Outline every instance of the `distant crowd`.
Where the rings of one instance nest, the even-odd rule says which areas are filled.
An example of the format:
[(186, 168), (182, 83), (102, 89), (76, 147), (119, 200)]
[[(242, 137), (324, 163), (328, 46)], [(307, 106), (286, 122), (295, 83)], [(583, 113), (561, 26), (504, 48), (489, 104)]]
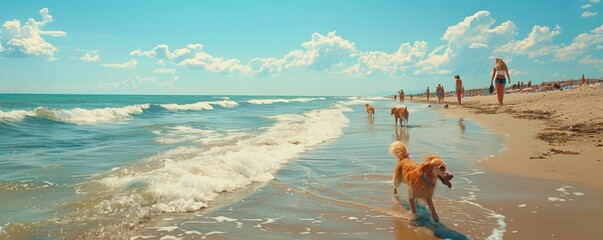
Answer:
[[(550, 81), (548, 82), (544, 81), (539, 84), (532, 84), (531, 79), (527, 82), (521, 81), (510, 85), (505, 89), (505, 93), (530, 92), (538, 92), (558, 90), (569, 89), (582, 86), (600, 86), (603, 79), (593, 79), (585, 78), (584, 75), (580, 79), (557, 81)], [(466, 90), (461, 85), (458, 92), (461, 93), (461, 97), (476, 96), (490, 95), (488, 88), (484, 88), (470, 89)], [(452, 97), (456, 96), (457, 91), (453, 91), (445, 92), (442, 85), (438, 84), (435, 94), (438, 98), (438, 102), (444, 101), (444, 97)], [(429, 91), (428, 87), (425, 93), (415, 94), (413, 96), (428, 97), (435, 95)], [(394, 96), (402, 101), (404, 100), (403, 90), (399, 90), (398, 95)], [(495, 95), (495, 92), (491, 93)]]

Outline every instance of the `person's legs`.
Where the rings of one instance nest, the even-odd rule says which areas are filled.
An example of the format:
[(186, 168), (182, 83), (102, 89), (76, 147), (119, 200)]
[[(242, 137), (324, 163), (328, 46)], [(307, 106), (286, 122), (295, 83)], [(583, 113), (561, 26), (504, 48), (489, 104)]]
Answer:
[(499, 106), (503, 106), (503, 101), (505, 88), (505, 84), (498, 83), (497, 82), (495, 87), (497, 92), (497, 96), (499, 104)]
[(462, 92), (460, 91), (458, 91), (456, 92), (457, 98), (459, 105), (462, 105), (461, 100)]

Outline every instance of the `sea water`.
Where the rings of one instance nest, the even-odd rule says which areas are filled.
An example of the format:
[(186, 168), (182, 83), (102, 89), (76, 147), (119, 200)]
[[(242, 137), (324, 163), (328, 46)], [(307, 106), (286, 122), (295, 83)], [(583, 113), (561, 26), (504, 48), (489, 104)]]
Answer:
[[(501, 138), (465, 119), (451, 119), (433, 111), (425, 104), (403, 103), (410, 108), (409, 127), (396, 127), (388, 109), (403, 104), (386, 98), (352, 97), (242, 96), (139, 96), (117, 95), (40, 95), (2, 94), (0, 100), (0, 238), (127, 238), (163, 237), (184, 239), (216, 236), (236, 240), (244, 236), (254, 239), (321, 236), (330, 239), (356, 235), (383, 238), (397, 238), (409, 228), (417, 239), (425, 234), (441, 238), (464, 239), (501, 238), (505, 230), (504, 217), (477, 204), (480, 190), (470, 176), (484, 174), (477, 163), (504, 149)], [(452, 190), (440, 184), (434, 200), (442, 223), (431, 222), (427, 209), (420, 207), (417, 220), (409, 216), (406, 195), (392, 196), (391, 176), (396, 160), (386, 152), (392, 141), (406, 142), (413, 159), (420, 162), (426, 154), (440, 154), (455, 175)], [(366, 102), (376, 106), (376, 119), (368, 119), (363, 107)]]

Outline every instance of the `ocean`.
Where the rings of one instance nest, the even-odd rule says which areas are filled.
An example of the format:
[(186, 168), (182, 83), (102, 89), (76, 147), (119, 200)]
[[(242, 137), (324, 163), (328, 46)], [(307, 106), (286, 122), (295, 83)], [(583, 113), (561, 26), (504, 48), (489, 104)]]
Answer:
[[(480, 189), (471, 177), (485, 173), (479, 163), (505, 150), (503, 136), (492, 133), (469, 120), (448, 118), (424, 103), (402, 103), (383, 97), (212, 96), (70, 95), (0, 94), (0, 239), (318, 239), (421, 239), (438, 238), (461, 239), (501, 239), (506, 226), (505, 217), (479, 205)], [(440, 154), (455, 175), (452, 190), (439, 184), (434, 201), (441, 223), (432, 222), (428, 211), (422, 204), (416, 220), (409, 213), (405, 190), (397, 197), (392, 195), (391, 177), (396, 160), (386, 152), (393, 140), (407, 143), (412, 160), (419, 161), (427, 154)], [(410, 108), (409, 127), (396, 127), (388, 109), (403, 104)], [(375, 105), (375, 119), (369, 119), (364, 109), (364, 103)]]

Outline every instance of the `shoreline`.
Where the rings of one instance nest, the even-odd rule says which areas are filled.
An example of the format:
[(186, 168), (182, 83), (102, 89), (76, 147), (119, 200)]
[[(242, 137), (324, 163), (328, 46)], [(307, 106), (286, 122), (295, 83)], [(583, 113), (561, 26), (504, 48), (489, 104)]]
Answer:
[[(506, 239), (540, 239), (544, 238), (567, 239), (597, 239), (603, 236), (603, 231), (596, 226), (598, 219), (592, 212), (601, 212), (603, 208), (597, 204), (603, 199), (603, 183), (600, 179), (600, 173), (603, 169), (602, 142), (603, 120), (600, 116), (603, 106), (595, 104), (603, 95), (603, 89), (599, 88), (582, 87), (574, 90), (527, 93), (505, 94), (505, 106), (499, 109), (495, 95), (470, 97), (463, 98), (463, 106), (457, 105), (456, 98), (440, 104), (432, 99), (428, 102), (425, 98), (415, 97), (412, 102), (430, 103), (435, 111), (451, 118), (462, 118), (471, 120), (493, 132), (503, 134), (506, 150), (480, 163), (491, 172), (481, 177), (480, 188), (485, 199), (478, 200), (481, 204), (505, 216), (507, 225)], [(449, 104), (449, 109), (442, 108), (443, 104)]]

